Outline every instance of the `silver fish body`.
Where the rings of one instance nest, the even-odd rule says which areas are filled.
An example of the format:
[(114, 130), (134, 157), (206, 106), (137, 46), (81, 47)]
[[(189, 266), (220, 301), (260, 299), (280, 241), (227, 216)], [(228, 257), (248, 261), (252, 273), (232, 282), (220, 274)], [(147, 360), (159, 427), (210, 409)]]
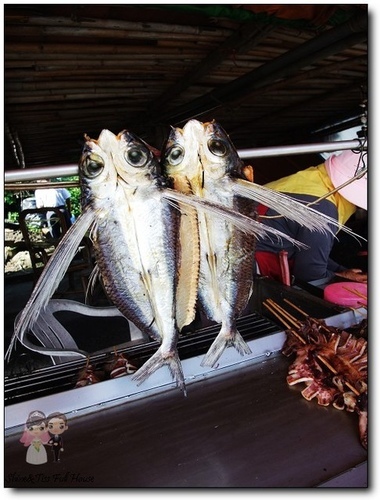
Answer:
[[(239, 230), (229, 221), (198, 210), (198, 225), (200, 244), (200, 263), (198, 293), (203, 308), (209, 319), (222, 324), (220, 332), (202, 362), (203, 365), (214, 367), (226, 346), (233, 345), (242, 354), (251, 353), (250, 349), (236, 328), (236, 320), (245, 308), (252, 293), (253, 279), (255, 238), (253, 234)], [(253, 201), (242, 198), (234, 194), (230, 185), (231, 176), (244, 178), (242, 171), (243, 165), (227, 135), (220, 126), (215, 123), (203, 124), (193, 119), (185, 125), (184, 129), (173, 131), (164, 160), (165, 167), (168, 175), (174, 177), (174, 186), (179, 185), (178, 178), (182, 178), (181, 186), (189, 185), (192, 193), (199, 197), (227, 207), (238, 213), (255, 218), (255, 205)]]
[[(216, 122), (202, 123), (196, 120), (189, 120), (182, 129), (178, 128), (172, 130), (164, 152), (163, 163), (166, 173), (174, 179), (174, 187), (182, 192), (191, 193), (208, 202), (225, 206), (231, 212), (249, 216), (247, 226), (254, 222), (256, 203), (261, 203), (276, 210), (282, 215), (314, 231), (333, 233), (332, 227), (338, 226), (351, 234), (351, 231), (330, 218), (286, 195), (256, 184), (248, 176), (245, 168), (228, 136)], [(224, 221), (210, 213), (197, 209), (197, 220), (200, 244), (198, 294), (204, 309), (210, 319), (222, 323), (221, 330), (201, 364), (215, 366), (226, 345), (234, 345), (241, 354), (249, 353), (250, 349), (236, 329), (236, 319), (245, 307), (252, 292), (252, 275), (254, 267), (254, 256), (255, 238), (270, 237), (289, 239), (286, 234), (274, 233), (268, 227), (258, 222), (254, 234), (241, 228), (228, 218)], [(306, 246), (293, 239), (291, 243), (301, 248)], [(180, 239), (189, 238), (185, 233)]]
[(158, 350), (135, 374), (134, 378), (140, 383), (162, 365), (167, 364), (179, 388), (184, 389), (183, 373), (177, 351), (178, 332), (175, 315), (176, 307), (175, 303), (177, 247), (178, 211), (162, 198), (162, 178), (159, 174), (159, 166), (146, 144), (125, 130), (117, 136), (104, 129), (96, 142), (88, 139), (80, 163), (85, 206), (89, 204), (97, 214), (92, 236), (97, 264), (109, 297), (122, 313), (144, 332), (161, 344)]

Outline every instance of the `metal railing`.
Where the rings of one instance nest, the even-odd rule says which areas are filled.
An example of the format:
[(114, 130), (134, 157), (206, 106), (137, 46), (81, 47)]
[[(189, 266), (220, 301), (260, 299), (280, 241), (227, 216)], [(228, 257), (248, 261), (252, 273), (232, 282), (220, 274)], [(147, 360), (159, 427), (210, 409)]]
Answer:
[[(348, 141), (344, 141), (326, 142), (310, 144), (271, 147), (263, 148), (255, 148), (238, 150), (239, 158), (246, 159), (292, 155), (312, 153), (320, 153), (363, 148), (363, 142), (358, 139)], [(63, 165), (29, 168), (5, 171), (4, 177), (5, 183), (5, 189), (11, 190), (20, 189), (20, 185), (15, 183), (24, 183), (30, 181), (35, 181), (42, 178), (47, 179), (74, 176), (78, 175), (78, 164)], [(366, 150), (366, 143), (364, 147)], [(64, 185), (60, 183), (60, 186)]]

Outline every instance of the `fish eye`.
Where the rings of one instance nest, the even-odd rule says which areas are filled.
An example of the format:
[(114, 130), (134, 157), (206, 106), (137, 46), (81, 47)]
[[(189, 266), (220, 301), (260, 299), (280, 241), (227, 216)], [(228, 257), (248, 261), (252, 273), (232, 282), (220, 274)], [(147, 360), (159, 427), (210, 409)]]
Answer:
[(84, 159), (82, 163), (82, 167), (84, 170), (85, 175), (86, 175), (90, 178), (94, 178), (98, 176), (103, 171), (104, 167), (104, 162), (102, 158), (98, 155), (94, 153), (92, 153)]
[(183, 160), (185, 153), (183, 148), (178, 146), (173, 146), (168, 152), (165, 159), (167, 163), (171, 164), (172, 165), (177, 165)]
[(223, 141), (218, 139), (210, 139), (208, 142), (208, 147), (211, 153), (217, 156), (225, 156), (228, 150), (227, 144)]
[(140, 167), (145, 166), (147, 162), (149, 157), (147, 151), (141, 148), (135, 147), (133, 147), (124, 153), (124, 157), (129, 164), (134, 167)]

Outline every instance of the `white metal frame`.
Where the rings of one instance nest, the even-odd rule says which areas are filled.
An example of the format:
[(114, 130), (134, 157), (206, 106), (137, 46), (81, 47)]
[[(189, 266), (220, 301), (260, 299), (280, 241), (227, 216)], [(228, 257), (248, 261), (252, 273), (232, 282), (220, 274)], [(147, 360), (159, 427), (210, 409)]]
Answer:
[[(254, 148), (237, 150), (240, 158), (245, 159), (265, 157), (293, 155), (312, 153), (317, 153), (330, 152), (351, 149), (358, 149), (363, 147), (363, 142), (358, 139), (348, 141), (344, 141), (326, 142), (310, 144), (271, 147), (265, 148)], [(5, 186), (7, 183), (31, 181), (40, 179), (41, 177), (46, 178), (65, 177), (78, 175), (78, 164), (52, 166), (29, 168), (5, 171)]]

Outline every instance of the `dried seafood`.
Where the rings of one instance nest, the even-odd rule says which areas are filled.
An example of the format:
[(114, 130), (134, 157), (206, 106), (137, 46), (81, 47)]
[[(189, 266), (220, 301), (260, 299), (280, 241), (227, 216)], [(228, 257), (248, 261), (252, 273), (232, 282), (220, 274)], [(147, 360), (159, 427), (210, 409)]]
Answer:
[(115, 349), (114, 357), (106, 366), (106, 370), (109, 375), (108, 377), (112, 379), (122, 377), (120, 376), (130, 375), (136, 372), (138, 368), (134, 365), (121, 353), (117, 353)]
[[(307, 317), (302, 321), (294, 320), (293, 325), (297, 328), (288, 328), (287, 333), (287, 339), (283, 347), (283, 354), (287, 356), (295, 355), (295, 359), (288, 368), (287, 383), (291, 386), (304, 382), (306, 386), (301, 393), (303, 397), (309, 401), (315, 398), (320, 405), (327, 406), (331, 404), (335, 408), (357, 413), (359, 417), (359, 435), (361, 444), (367, 449), (367, 404), (368, 396), (367, 391), (368, 375), (367, 340), (362, 337), (356, 337), (352, 334), (327, 325), (322, 321)], [(287, 321), (290, 321), (288, 312)]]
[(78, 376), (78, 379), (75, 385), (75, 388), (79, 388), (94, 384), (102, 381), (103, 379), (102, 373), (96, 370), (94, 366), (90, 362), (88, 357), (86, 365), (80, 372)]

